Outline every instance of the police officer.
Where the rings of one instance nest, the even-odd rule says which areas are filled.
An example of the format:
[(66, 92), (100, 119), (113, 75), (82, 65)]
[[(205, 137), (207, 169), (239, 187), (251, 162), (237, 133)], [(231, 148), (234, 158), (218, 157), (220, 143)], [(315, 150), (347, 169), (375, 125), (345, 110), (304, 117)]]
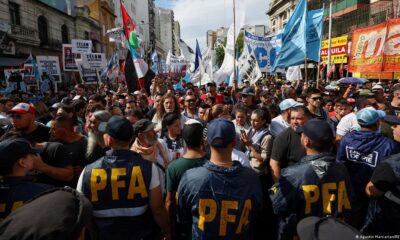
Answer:
[(287, 168), (282, 170), (282, 174), (278, 181), (270, 190), (270, 197), (272, 201), (274, 212), (278, 215), (279, 221), (278, 239), (292, 239), (296, 234), (296, 224), (302, 219), (309, 216), (313, 216), (322, 217), (327, 215), (331, 215), (338, 218), (347, 218), (350, 213), (351, 209), (350, 201), (353, 194), (350, 178), (344, 165), (335, 161), (335, 157), (331, 152), (334, 138), (332, 129), (326, 121), (318, 119), (311, 119), (302, 127), (297, 127), (296, 132), (301, 133), (301, 143), (305, 150), (306, 156), (302, 158), (300, 162)]
[(159, 177), (156, 168), (153, 163), (142, 159), (139, 154), (129, 150), (129, 145), (133, 136), (133, 128), (129, 121), (125, 118), (114, 116), (107, 122), (106, 126), (99, 126), (105, 134), (104, 139), (106, 146), (111, 148), (104, 157), (85, 167), (79, 179), (77, 189), (81, 192), (92, 202), (93, 206), (95, 219), (98, 229), (100, 239), (156, 239), (159, 231), (152, 219), (154, 219), (161, 228), (164, 236), (168, 239), (170, 235), (168, 218), (162, 198)]
[(13, 211), (22, 206), (24, 202), (38, 194), (50, 188), (50, 185), (41, 184), (30, 182), (28, 178), (25, 177), (28, 172), (33, 169), (35, 158), (41, 158), (31, 147), (27, 140), (20, 138), (15, 139), (10, 139), (0, 142), (0, 218), (0, 222)]
[(178, 187), (178, 221), (191, 227), (187, 234), (189, 239), (251, 239), (251, 229), (254, 224), (255, 213), (261, 210), (262, 204), (262, 190), (257, 176), (250, 168), (244, 167), (237, 161), (232, 161), (231, 154), (235, 144), (235, 128), (232, 122), (223, 118), (219, 118), (209, 123), (207, 139), (211, 149), (211, 154), (210, 161), (206, 162), (204, 166), (187, 170), (183, 176)]
[[(400, 231), (398, 227), (400, 220), (400, 154), (395, 154), (385, 159), (375, 168), (370, 181), (367, 185), (365, 190), (368, 196), (372, 198), (370, 202), (365, 225), (362, 230), (363, 234), (372, 235), (378, 234), (383, 235), (392, 235), (399, 234)], [(400, 120), (397, 116), (386, 116), (385, 121), (392, 125), (394, 138), (398, 143), (400, 139)]]

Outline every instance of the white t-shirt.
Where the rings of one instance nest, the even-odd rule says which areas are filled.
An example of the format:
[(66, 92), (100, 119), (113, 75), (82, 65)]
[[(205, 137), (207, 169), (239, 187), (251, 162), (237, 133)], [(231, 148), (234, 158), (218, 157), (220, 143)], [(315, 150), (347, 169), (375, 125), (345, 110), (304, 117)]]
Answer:
[(356, 113), (352, 112), (343, 117), (338, 124), (336, 132), (337, 135), (345, 136), (348, 133), (353, 131), (357, 131), (361, 129), (360, 125), (359, 125), (357, 120)]
[(281, 114), (271, 120), (270, 129), (271, 135), (275, 137), (277, 136), (283, 131), (289, 127), (290, 127), (290, 124), (286, 122), (283, 118)]
[(245, 167), (251, 168), (250, 162), (248, 158), (245, 153), (242, 152), (236, 149), (233, 149), (231, 156), (233, 161), (238, 161)]

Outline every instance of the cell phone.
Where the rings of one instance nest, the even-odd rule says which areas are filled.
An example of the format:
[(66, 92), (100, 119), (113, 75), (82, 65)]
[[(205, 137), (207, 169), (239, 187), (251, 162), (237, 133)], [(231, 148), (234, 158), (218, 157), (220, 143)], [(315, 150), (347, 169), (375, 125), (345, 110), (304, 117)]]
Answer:
[(245, 134), (246, 133), (245, 130), (242, 129), (240, 130), (241, 134)]

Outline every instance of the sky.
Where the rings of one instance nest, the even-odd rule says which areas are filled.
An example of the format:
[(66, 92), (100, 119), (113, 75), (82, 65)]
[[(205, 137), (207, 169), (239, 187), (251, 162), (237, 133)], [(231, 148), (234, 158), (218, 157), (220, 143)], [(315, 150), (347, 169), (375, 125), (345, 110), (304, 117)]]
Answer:
[[(191, 47), (195, 49), (196, 40), (197, 38), (202, 51), (206, 46), (206, 34), (207, 30), (212, 29), (214, 30), (220, 27), (229, 27), (233, 20), (233, 0), (156, 0), (155, 2), (156, 6), (174, 10), (175, 20), (179, 21), (181, 28), (181, 38)], [(268, 18), (265, 13), (270, 0), (246, 0), (246, 24), (253, 25), (267, 25)], [(235, 0), (239, 2), (244, 0)]]

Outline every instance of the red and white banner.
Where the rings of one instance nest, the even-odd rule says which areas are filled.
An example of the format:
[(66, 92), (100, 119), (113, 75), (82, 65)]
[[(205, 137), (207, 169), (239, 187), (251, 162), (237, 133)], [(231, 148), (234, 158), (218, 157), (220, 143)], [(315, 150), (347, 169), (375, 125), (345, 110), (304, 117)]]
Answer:
[(350, 72), (400, 72), (400, 19), (391, 19), (384, 23), (356, 30), (353, 33), (351, 50), (350, 54), (349, 69)]

